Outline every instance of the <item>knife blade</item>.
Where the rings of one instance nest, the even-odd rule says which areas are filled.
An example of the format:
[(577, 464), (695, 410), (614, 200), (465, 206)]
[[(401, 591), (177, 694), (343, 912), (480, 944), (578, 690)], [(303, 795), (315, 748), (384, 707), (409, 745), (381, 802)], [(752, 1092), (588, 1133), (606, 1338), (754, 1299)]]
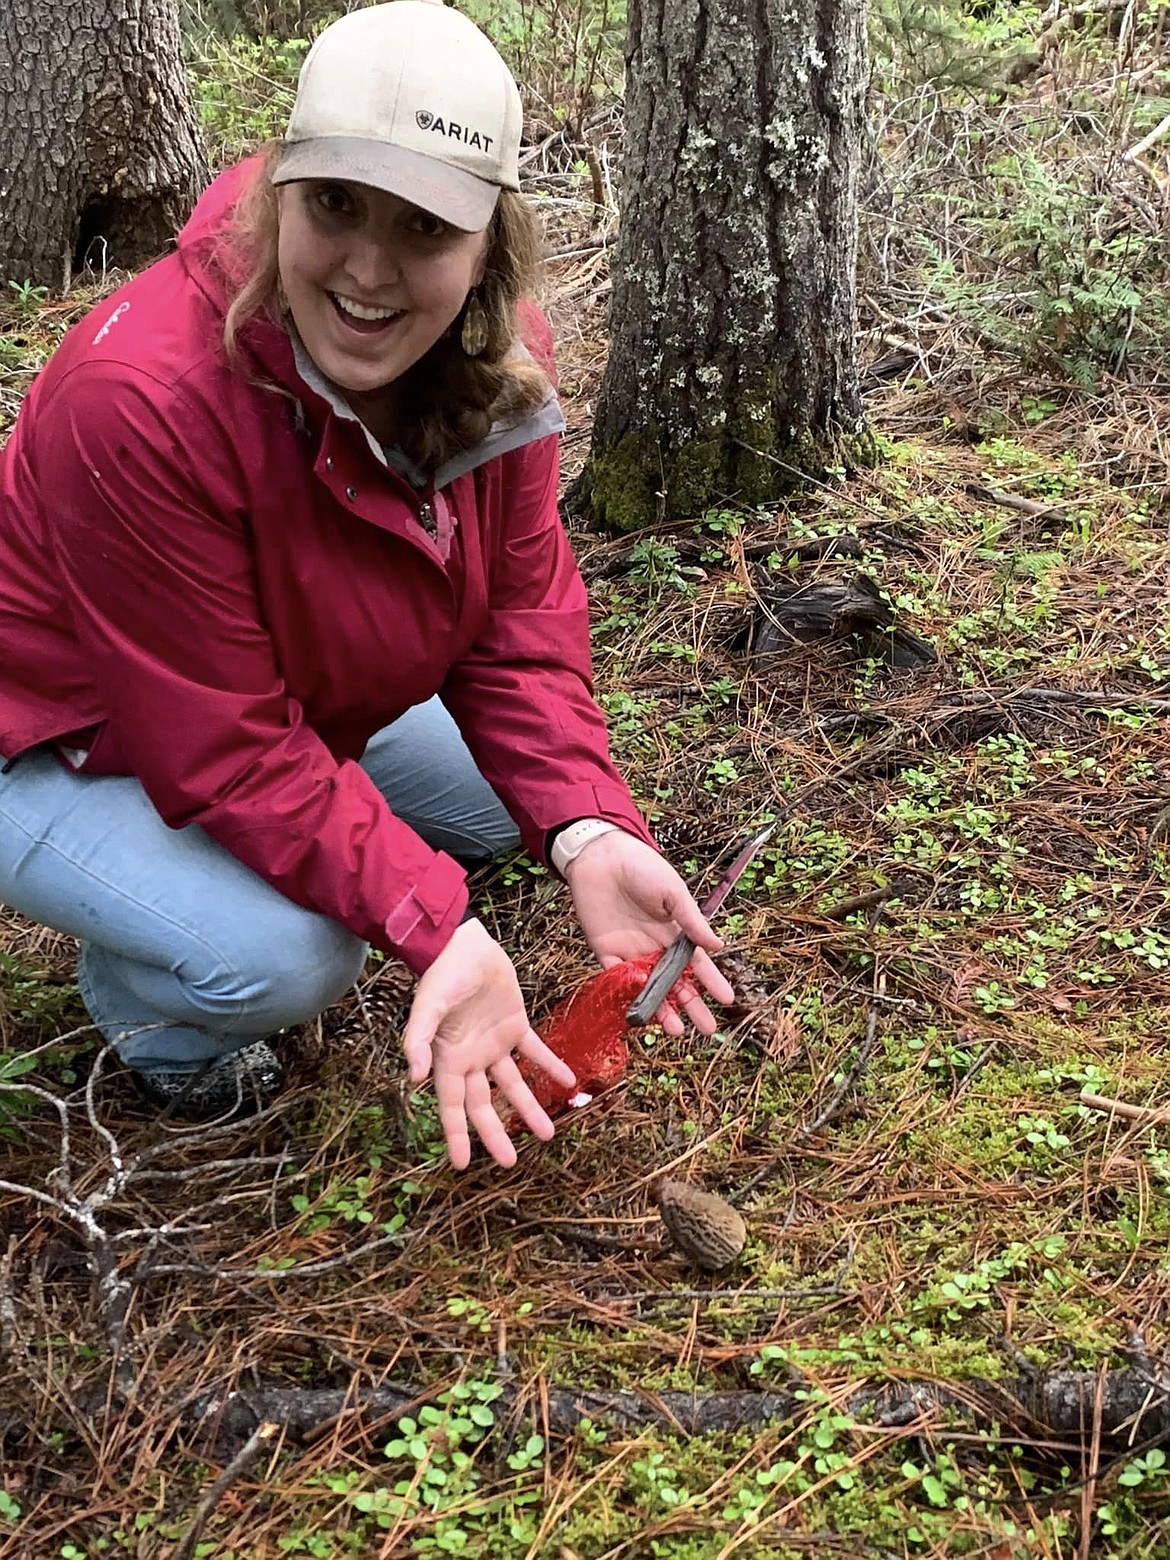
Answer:
[[(681, 933), (662, 954), (652, 969), (645, 986), (626, 1012), (627, 1025), (642, 1026), (649, 1024), (687, 965), (695, 950), (695, 944), (685, 933)], [(776, 819), (760, 829), (748, 839), (699, 907), (704, 917), (708, 919), (718, 911), (744, 871), (775, 830), (780, 820)]]

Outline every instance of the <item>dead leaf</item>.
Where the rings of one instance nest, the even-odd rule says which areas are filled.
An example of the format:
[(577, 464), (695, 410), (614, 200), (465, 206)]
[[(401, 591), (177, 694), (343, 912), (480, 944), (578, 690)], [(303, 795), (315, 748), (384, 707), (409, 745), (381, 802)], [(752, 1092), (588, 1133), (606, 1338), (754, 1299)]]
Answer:
[(780, 1007), (777, 1011), (774, 1032), (767, 1049), (770, 1059), (780, 1062), (792, 1061), (802, 1050), (802, 1041), (800, 1021), (790, 1008)]
[(951, 995), (957, 1003), (964, 1004), (967, 996), (977, 984), (983, 983), (989, 974), (988, 966), (979, 958), (970, 958), (959, 964), (951, 974)]

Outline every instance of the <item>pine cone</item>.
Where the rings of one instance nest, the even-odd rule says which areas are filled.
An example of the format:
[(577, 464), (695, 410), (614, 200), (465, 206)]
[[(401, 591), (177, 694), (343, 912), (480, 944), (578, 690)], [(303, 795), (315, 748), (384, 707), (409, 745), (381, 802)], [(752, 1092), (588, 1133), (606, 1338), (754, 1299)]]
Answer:
[(714, 1194), (680, 1181), (667, 1179), (657, 1185), (655, 1192), (662, 1220), (676, 1245), (702, 1268), (712, 1271), (726, 1267), (738, 1258), (746, 1242), (747, 1230), (741, 1215), (728, 1203)]

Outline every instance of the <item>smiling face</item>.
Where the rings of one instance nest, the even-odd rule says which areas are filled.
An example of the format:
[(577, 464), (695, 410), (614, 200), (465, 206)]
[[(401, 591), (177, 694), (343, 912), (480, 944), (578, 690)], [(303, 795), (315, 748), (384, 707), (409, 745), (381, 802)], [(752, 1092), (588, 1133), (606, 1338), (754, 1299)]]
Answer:
[(458, 317), (470, 289), (481, 279), (487, 247), (487, 231), (467, 233), (387, 192), (351, 182), (305, 180), (281, 186), (278, 261), (280, 279), (296, 329), (313, 361), (346, 395), (360, 415), (383, 399), (378, 396), (427, 353)]

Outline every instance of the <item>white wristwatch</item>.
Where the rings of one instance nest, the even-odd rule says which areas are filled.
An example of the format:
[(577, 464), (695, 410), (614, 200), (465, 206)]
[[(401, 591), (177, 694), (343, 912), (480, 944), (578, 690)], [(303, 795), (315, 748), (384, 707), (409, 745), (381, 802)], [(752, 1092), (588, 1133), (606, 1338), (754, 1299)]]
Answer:
[(615, 823), (596, 817), (588, 817), (576, 821), (558, 832), (551, 847), (550, 858), (554, 869), (563, 876), (565, 867), (575, 859), (592, 840), (604, 834), (615, 831), (618, 827)]

